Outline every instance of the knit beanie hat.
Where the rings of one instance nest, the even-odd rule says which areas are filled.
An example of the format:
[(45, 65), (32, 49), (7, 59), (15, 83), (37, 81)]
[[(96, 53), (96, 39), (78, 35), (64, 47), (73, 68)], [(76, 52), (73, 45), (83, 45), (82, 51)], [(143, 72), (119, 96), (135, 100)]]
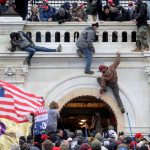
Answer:
[(92, 141), (91, 145), (92, 149), (99, 149), (100, 150), (101, 148), (101, 142), (98, 140), (96, 139)]

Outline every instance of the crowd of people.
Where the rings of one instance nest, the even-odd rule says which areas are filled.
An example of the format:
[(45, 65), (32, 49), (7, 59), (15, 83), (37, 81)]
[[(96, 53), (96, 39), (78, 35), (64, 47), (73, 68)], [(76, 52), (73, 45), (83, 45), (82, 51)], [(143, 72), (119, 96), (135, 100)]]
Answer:
[(52, 133), (34, 136), (34, 138), (30, 135), (26, 138), (22, 136), (19, 139), (19, 145), (15, 147), (17, 148), (15, 150), (19, 149), (22, 150), (149, 150), (150, 148), (150, 137), (148, 136), (144, 136), (140, 133), (137, 133), (133, 136), (125, 136), (123, 132), (121, 132), (117, 135), (112, 126), (110, 126), (109, 125), (107, 135), (106, 132), (104, 136), (99, 133), (95, 133), (94, 135), (90, 134), (86, 137), (85, 138), (84, 133), (82, 130), (78, 129), (74, 132), (64, 129), (66, 130), (61, 129), (57, 129), (56, 133)]
[[(67, 21), (76, 21), (80, 22), (85, 21), (96, 21), (97, 19), (101, 21), (101, 20), (106, 21), (129, 21), (135, 18), (137, 4), (136, 3), (140, 0), (135, 0), (135, 4), (132, 0), (128, 2), (128, 6), (129, 7), (125, 8), (120, 5), (118, 0), (107, 0), (105, 5), (103, 7), (102, 0), (87, 0), (86, 3), (80, 3), (74, 2), (72, 3), (68, 2), (63, 2), (65, 3), (60, 6), (60, 8), (56, 8), (50, 5), (48, 0), (42, 0), (42, 4), (37, 1), (37, 3), (32, 3), (33, 0), (30, 0), (32, 4), (31, 8), (31, 12), (28, 11), (28, 4), (29, 0), (24, 0), (20, 2), (19, 0), (15, 0), (14, 3), (14, 10), (24, 19), (22, 20), (35, 21), (47, 21), (49, 22), (53, 21), (57, 21), (60, 23)], [(7, 8), (6, 6), (7, 0), (0, 0), (0, 14), (4, 12)], [(145, 3), (146, 7), (148, 7), (149, 6)]]
[[(25, 150), (92, 150), (117, 150), (130, 150), (128, 149), (149, 150), (150, 148), (150, 142), (149, 137), (144, 137), (141, 133), (137, 133), (133, 136), (125, 136), (123, 132), (117, 135), (113, 127), (108, 126), (108, 131), (104, 133), (101, 126), (99, 125), (90, 132), (86, 132), (79, 129), (73, 132), (74, 131), (63, 129), (57, 129), (57, 121), (59, 118), (59, 114), (56, 109), (58, 108), (58, 104), (54, 102), (50, 104), (50, 108), (48, 112), (48, 119), (46, 131), (41, 134), (34, 135), (34, 132), (26, 138), (22, 136), (19, 140), (19, 144), (18, 149)], [(31, 9), (31, 13), (28, 18), (28, 10), (27, 12), (28, 4), (28, 0), (23, 0), (27, 2), (23, 4), (24, 9), (21, 9), (21, 7), (13, 7), (19, 13), (23, 20), (34, 21), (45, 21), (49, 22), (56, 21), (60, 24), (69, 21), (75, 21), (79, 22), (88, 21), (97, 21), (97, 18), (100, 22), (103, 21), (128, 21), (132, 20), (136, 23), (137, 27), (137, 35), (136, 48), (132, 51), (136, 52), (143, 51), (149, 51), (149, 46), (147, 40), (147, 5), (141, 0), (136, 0), (135, 5), (133, 2), (129, 2), (128, 9), (122, 8), (124, 7), (118, 5), (118, 1), (108, 0), (104, 7), (101, 0), (88, 0), (86, 4), (82, 4), (65, 2), (59, 9), (53, 8), (55, 7), (49, 5), (48, 0), (43, 0), (43, 4), (33, 5)], [(100, 65), (98, 70), (102, 73), (102, 77), (96, 78), (101, 87), (100, 92), (100, 96), (107, 91), (107, 86), (111, 87), (111, 88), (119, 106), (122, 113), (126, 112), (125, 111), (122, 102), (119, 95), (119, 88), (117, 82), (117, 74), (116, 69), (120, 62), (120, 53), (117, 53), (116, 59), (112, 65), (108, 66)], [(80, 35), (76, 42), (77, 50), (79, 57), (85, 56), (86, 63), (84, 72), (87, 74), (93, 74), (94, 72), (90, 69), (92, 61), (92, 53), (95, 53), (95, 49), (93, 43), (95, 40), (95, 36), (96, 30), (100, 25), (96, 23), (90, 27), (86, 28)], [(11, 42), (11, 46), (10, 51), (14, 52), (17, 46), (18, 47), (25, 51), (29, 52), (29, 56), (25, 59), (24, 64), (31, 65), (31, 60), (33, 56), (36, 51), (55, 52), (61, 52), (61, 44), (55, 49), (51, 49), (34, 45), (33, 41), (24, 33), (19, 31), (20, 32), (14, 32), (10, 34)], [(6, 1), (0, 1), (0, 14), (7, 10), (6, 6), (5, 8)], [(18, 6), (20, 1), (15, 0), (15, 5)], [(17, 146), (12, 148), (17, 150)]]
[(142, 133), (138, 132), (134, 135), (127, 136), (122, 131), (117, 134), (114, 127), (111, 125), (108, 126), (107, 130), (103, 130), (103, 128), (101, 125), (100, 114), (96, 112), (92, 119), (91, 127), (89, 129), (86, 125), (82, 128), (74, 130), (70, 129), (62, 129), (64, 128), (58, 129), (57, 126), (59, 117), (58, 104), (54, 101), (53, 100), (50, 104), (49, 108), (48, 113), (47, 127), (41, 133), (37, 134), (36, 135), (34, 131), (34, 127), (32, 128), (33, 130), (32, 134), (28, 135), (27, 137), (21, 136), (19, 139), (19, 144), (17, 145), (13, 145), (11, 149), (12, 150), (150, 150), (150, 135), (148, 135), (144, 136)]

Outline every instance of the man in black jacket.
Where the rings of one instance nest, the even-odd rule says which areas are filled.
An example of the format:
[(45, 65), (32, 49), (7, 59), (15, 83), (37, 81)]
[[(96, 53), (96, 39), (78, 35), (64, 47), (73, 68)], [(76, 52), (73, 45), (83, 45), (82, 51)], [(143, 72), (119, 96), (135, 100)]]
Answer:
[(137, 32), (136, 47), (133, 51), (135, 52), (142, 51), (149, 51), (149, 46), (147, 40), (147, 31), (148, 33), (147, 28), (148, 28), (147, 23), (147, 4), (142, 2), (142, 0), (137, 0), (136, 5), (134, 16), (133, 22), (134, 21), (136, 23), (138, 31), (137, 29)]
[(27, 51), (29, 53), (28, 57), (24, 60), (24, 64), (29, 64), (27, 65), (31, 66), (31, 60), (33, 56), (36, 51), (51, 52), (61, 52), (62, 47), (61, 46), (60, 44), (57, 49), (53, 49), (42, 47), (41, 47), (34, 45), (33, 41), (23, 32), (21, 31), (17, 31), (19, 32), (12, 32), (10, 35), (11, 42), (11, 46), (10, 51), (14, 52), (16, 49), (16, 47), (18, 47), (22, 49), (23, 51)]

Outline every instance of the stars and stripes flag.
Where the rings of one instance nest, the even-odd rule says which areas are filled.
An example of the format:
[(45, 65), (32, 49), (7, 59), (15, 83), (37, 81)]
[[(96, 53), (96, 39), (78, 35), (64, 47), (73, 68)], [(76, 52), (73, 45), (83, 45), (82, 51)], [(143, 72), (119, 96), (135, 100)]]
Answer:
[(44, 105), (44, 102), (41, 96), (37, 96), (28, 92), (27, 92), (24, 90), (15, 86), (15, 85), (5, 82), (1, 80), (0, 81), (0, 118), (3, 118), (11, 120), (17, 123), (19, 123), (28, 121), (25, 116), (31, 113), (35, 113), (40, 107)]

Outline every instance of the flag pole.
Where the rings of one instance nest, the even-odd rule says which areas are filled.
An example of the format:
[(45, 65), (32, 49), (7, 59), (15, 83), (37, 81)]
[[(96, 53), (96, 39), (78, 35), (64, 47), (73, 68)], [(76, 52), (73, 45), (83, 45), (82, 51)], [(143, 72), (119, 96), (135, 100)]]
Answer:
[(129, 125), (130, 132), (132, 141), (133, 141), (134, 149), (135, 150), (136, 150), (135, 143), (134, 144), (133, 134), (131, 126), (129, 116), (127, 111), (127, 117)]
[(34, 113), (30, 113), (30, 114), (32, 117), (32, 123), (31, 130), (31, 134), (33, 138), (33, 143), (34, 141), (34, 132), (35, 120), (35, 114)]

